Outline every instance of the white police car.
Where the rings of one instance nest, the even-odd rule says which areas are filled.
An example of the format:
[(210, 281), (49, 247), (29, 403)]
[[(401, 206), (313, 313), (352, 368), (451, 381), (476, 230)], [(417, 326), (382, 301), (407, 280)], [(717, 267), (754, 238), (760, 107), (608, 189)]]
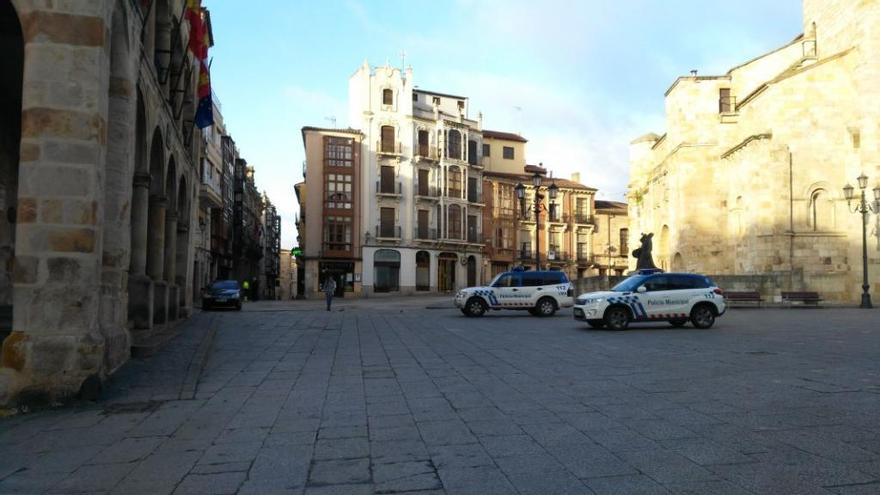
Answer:
[(677, 273), (663, 273), (658, 270), (642, 270), (624, 280), (609, 291), (586, 293), (577, 297), (573, 310), (574, 319), (586, 321), (593, 328), (607, 327), (616, 330), (624, 330), (631, 321), (666, 321), (676, 327), (684, 326), (689, 320), (696, 328), (706, 329), (712, 326), (716, 318), (727, 310), (722, 290), (707, 276), (695, 274)]
[(481, 316), (489, 309), (503, 309), (526, 310), (537, 316), (551, 316), (560, 308), (573, 306), (573, 287), (563, 271), (519, 271), (515, 270), (498, 274), (488, 287), (477, 287), (460, 290), (455, 296), (454, 303), (465, 315), (474, 317)]

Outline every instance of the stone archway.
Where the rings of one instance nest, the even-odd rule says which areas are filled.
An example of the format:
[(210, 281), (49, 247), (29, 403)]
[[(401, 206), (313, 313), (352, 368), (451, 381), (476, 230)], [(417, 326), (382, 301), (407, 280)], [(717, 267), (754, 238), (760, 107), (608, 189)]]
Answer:
[(11, 332), (12, 322), (13, 289), (12, 270), (15, 257), (15, 234), (18, 211), (18, 181), (20, 160), (26, 161), (31, 158), (21, 154), (21, 130), (24, 57), (24, 41), (18, 16), (11, 2), (0, 2), (0, 75), (0, 342)]
[(142, 92), (137, 89), (136, 98), (134, 170), (132, 189), (130, 226), (130, 248), (131, 246), (128, 285), (128, 313), (129, 325), (135, 330), (151, 328), (152, 310), (153, 290), (151, 280), (147, 273), (148, 229), (149, 204), (151, 179), (150, 164), (147, 157), (146, 126), (146, 116)]
[(165, 284), (167, 294), (163, 300), (166, 307), (165, 315), (167, 320), (176, 320), (178, 315), (178, 300), (177, 296), (178, 288), (175, 283), (176, 273), (176, 259), (178, 212), (178, 186), (177, 165), (173, 155), (169, 160), (166, 174), (165, 189), (165, 194), (167, 201), (164, 230), (164, 257), (163, 280)]
[(164, 280), (165, 217), (168, 200), (165, 195), (165, 174), (166, 166), (164, 141), (161, 133), (158, 128), (154, 132), (150, 152), (150, 163), (149, 167), (150, 187), (147, 228), (149, 233), (147, 244), (146, 272), (151, 280), (153, 291), (151, 310), (151, 324), (163, 324), (166, 319), (167, 308), (164, 302), (166, 298), (166, 286)]

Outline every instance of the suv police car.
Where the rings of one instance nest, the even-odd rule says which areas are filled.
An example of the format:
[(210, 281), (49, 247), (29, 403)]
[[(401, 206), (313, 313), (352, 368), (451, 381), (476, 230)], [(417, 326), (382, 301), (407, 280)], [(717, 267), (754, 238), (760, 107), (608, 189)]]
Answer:
[(489, 309), (499, 310), (504, 309), (527, 310), (535, 316), (551, 316), (560, 308), (573, 306), (573, 287), (563, 271), (519, 271), (515, 270), (498, 274), (488, 287), (477, 287), (460, 290), (455, 296), (454, 303), (466, 316), (476, 317), (481, 316)]
[(624, 330), (631, 321), (666, 321), (675, 327), (682, 327), (689, 321), (697, 328), (706, 329), (712, 326), (716, 318), (725, 312), (726, 306), (722, 291), (708, 276), (683, 273), (663, 273), (658, 270), (642, 270), (624, 280), (609, 291), (582, 294), (576, 299), (573, 311), (574, 319), (586, 321), (593, 328), (607, 327), (614, 330)]

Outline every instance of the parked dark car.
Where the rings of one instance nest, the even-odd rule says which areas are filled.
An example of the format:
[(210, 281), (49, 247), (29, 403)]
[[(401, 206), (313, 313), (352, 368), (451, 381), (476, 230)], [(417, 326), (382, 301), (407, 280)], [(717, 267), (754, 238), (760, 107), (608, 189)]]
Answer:
[(242, 297), (240, 285), (236, 280), (218, 280), (213, 283), (203, 295), (202, 304), (202, 308), (205, 310), (222, 307), (230, 307), (240, 311), (242, 307)]

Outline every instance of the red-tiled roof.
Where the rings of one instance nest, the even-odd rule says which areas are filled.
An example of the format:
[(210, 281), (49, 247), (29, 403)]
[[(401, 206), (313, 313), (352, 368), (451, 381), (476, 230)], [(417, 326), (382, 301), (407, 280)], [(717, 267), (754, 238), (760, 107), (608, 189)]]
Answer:
[(595, 207), (597, 210), (602, 209), (628, 210), (628, 203), (605, 200), (595, 200)]
[[(490, 178), (505, 179), (518, 182), (521, 182), (527, 185), (531, 185), (532, 174), (520, 174), (504, 172), (484, 171), (483, 174), (484, 178)], [(554, 181), (559, 188), (586, 190), (584, 191), (596, 191), (597, 189), (575, 182), (566, 179), (552, 178), (554, 179), (545, 178), (542, 183), (545, 186)]]
[(490, 138), (521, 142), (524, 143), (528, 141), (523, 137), (517, 134), (508, 132), (498, 131), (483, 129), (482, 134), (484, 138)]
[(527, 173), (533, 174), (536, 173), (546, 175), (547, 173), (547, 169), (543, 167), (536, 165), (532, 165), (529, 164), (525, 165), (524, 170)]

